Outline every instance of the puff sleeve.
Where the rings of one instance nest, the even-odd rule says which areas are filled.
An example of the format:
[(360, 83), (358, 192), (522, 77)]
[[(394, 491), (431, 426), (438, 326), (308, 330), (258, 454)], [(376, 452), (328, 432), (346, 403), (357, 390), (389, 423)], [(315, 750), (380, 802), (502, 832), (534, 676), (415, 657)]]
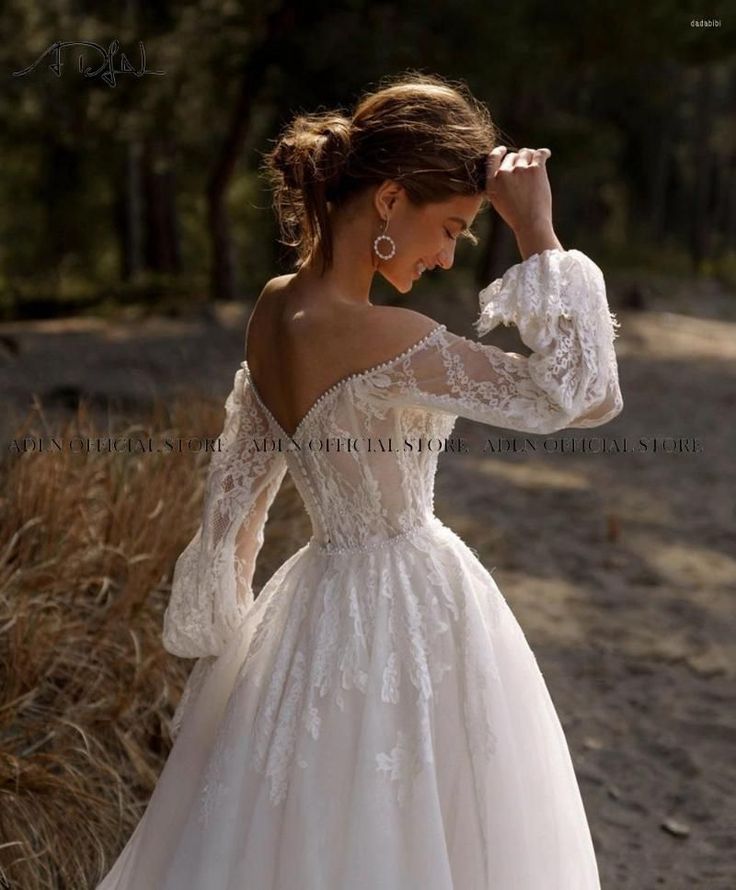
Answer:
[(219, 439), (219, 449), (213, 452), (207, 478), (202, 520), (193, 538), (178, 558), (174, 569), (170, 599), (164, 615), (163, 644), (168, 651), (181, 657), (194, 658), (220, 655), (253, 602), (252, 582), (256, 559), (264, 540), (264, 528), (269, 510), (286, 472), (285, 456), (281, 452), (256, 448), (255, 442), (267, 434), (242, 367), (236, 373), (233, 388), (226, 401), (224, 426)]
[(543, 251), (514, 266), (479, 293), (480, 312), (474, 328), (481, 337), (502, 323), (516, 325), (522, 340), (533, 352), (524, 356), (454, 334), (441, 324), (425, 338), (420, 349), (413, 350), (393, 368), (393, 379), (385, 392), (400, 404), (437, 410), (498, 427), (533, 433), (548, 433), (571, 427), (591, 427), (604, 424), (620, 413), (623, 407), (614, 342), (619, 324), (608, 305), (604, 277), (599, 267), (582, 252), (555, 248)]

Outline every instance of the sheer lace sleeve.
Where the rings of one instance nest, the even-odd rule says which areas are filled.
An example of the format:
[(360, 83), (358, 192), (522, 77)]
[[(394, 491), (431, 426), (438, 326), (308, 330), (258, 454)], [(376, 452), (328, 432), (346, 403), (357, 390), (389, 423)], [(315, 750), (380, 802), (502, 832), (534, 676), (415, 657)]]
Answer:
[(195, 535), (179, 557), (174, 568), (171, 595), (164, 617), (163, 644), (170, 653), (187, 658), (219, 655), (253, 601), (252, 582), (256, 559), (264, 540), (264, 528), (268, 512), (286, 472), (285, 456), (279, 451), (257, 450), (254, 442), (269, 435), (242, 368), (236, 374), (233, 388), (226, 402), (224, 427), (219, 438), (219, 449), (213, 452), (207, 478), (202, 521)]
[(592, 427), (608, 422), (623, 409), (614, 344), (619, 324), (608, 307), (604, 278), (598, 266), (578, 250), (549, 249), (510, 268), (505, 274), (479, 293), (480, 315), (474, 326), (481, 337), (500, 323), (517, 325), (522, 341), (534, 351), (528, 357), (456, 335), (440, 325), (423, 344), (395, 366), (396, 376), (389, 386), (392, 398), (404, 404), (439, 410), (494, 426), (533, 433), (548, 433), (568, 427)]

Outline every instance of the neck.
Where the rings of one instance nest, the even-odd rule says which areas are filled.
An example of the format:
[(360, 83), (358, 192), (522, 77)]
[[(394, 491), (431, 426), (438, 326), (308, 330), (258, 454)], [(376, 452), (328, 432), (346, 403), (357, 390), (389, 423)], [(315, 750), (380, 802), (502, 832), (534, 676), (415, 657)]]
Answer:
[(320, 245), (316, 244), (311, 254), (295, 275), (295, 280), (316, 286), (320, 294), (320, 299), (362, 304), (370, 304), (370, 289), (376, 268), (372, 245), (373, 236), (366, 217), (358, 214), (350, 218), (332, 212), (331, 217), (333, 240), (333, 259), (331, 267), (322, 274), (322, 253)]

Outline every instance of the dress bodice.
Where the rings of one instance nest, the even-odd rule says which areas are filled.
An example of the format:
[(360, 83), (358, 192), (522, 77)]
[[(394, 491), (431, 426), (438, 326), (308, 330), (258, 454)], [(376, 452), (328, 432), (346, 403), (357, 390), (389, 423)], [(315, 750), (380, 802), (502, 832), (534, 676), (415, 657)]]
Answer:
[(312, 521), (312, 542), (327, 553), (369, 548), (416, 528), (433, 515), (434, 480), (439, 455), (456, 422), (456, 415), (398, 406), (385, 397), (384, 388), (389, 385), (391, 370), (447, 331), (441, 324), (396, 358), (342, 379), (322, 394), (305, 415), (291, 436), (282, 428), (259, 395), (245, 361), (241, 366), (245, 374), (241, 384), (251, 390), (254, 409), (269, 434), (259, 446), (280, 451)]
[(339, 380), (317, 399), (290, 437), (281, 428), (255, 388), (245, 361), (239, 366), (225, 408), (225, 424), (209, 468), (202, 523), (175, 566), (171, 596), (164, 620), (164, 644), (169, 651), (187, 657), (219, 654), (253, 603), (252, 579), (268, 513), (285, 473), (289, 471), (311, 517), (314, 535), (310, 544), (331, 553), (370, 549), (398, 535), (407, 534), (433, 517), (434, 479), (439, 456), (458, 416), (496, 427), (534, 433), (599, 426), (619, 414), (623, 408), (614, 345), (618, 323), (608, 306), (602, 271), (581, 251), (553, 249), (531, 256), (479, 293), (480, 313), (474, 326), (480, 337), (502, 323), (515, 324), (532, 355), (524, 356), (454, 334), (443, 324), (434, 324), (421, 338), (392, 359)]

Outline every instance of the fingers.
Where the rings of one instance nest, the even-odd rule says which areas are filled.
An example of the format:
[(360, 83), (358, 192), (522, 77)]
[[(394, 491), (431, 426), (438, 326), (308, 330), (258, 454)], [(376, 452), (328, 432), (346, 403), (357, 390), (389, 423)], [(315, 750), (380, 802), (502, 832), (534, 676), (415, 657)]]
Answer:
[(489, 193), (492, 193), (491, 183), (498, 170), (509, 171), (518, 166), (543, 166), (551, 155), (550, 149), (546, 148), (535, 149), (523, 148), (516, 152), (510, 152), (507, 146), (497, 146), (489, 153), (486, 166), (487, 174), (487, 182)]
[(510, 152), (506, 154), (500, 167), (501, 171), (510, 171), (517, 167), (526, 167), (531, 166), (531, 162), (533, 158), (533, 153), (531, 149), (523, 148), (516, 152)]
[(519, 152), (509, 152), (504, 156), (503, 160), (499, 169), (506, 171), (509, 171), (513, 169), (517, 161), (519, 156)]
[(520, 148), (518, 152), (514, 151), (510, 152), (505, 145), (498, 145), (488, 156), (488, 166), (489, 174), (493, 175), (498, 169), (510, 170), (517, 166), (528, 167), (534, 164), (544, 164), (553, 153), (547, 148)]
[(498, 170), (501, 164), (502, 159), (508, 150), (506, 146), (498, 146), (489, 153), (487, 163), (487, 176), (488, 180), (492, 179), (495, 174)]
[(534, 166), (539, 166), (544, 164), (551, 155), (551, 151), (547, 148), (533, 150), (529, 148), (522, 148), (517, 152), (513, 152), (505, 156), (502, 168), (507, 169), (512, 169), (513, 167)]

